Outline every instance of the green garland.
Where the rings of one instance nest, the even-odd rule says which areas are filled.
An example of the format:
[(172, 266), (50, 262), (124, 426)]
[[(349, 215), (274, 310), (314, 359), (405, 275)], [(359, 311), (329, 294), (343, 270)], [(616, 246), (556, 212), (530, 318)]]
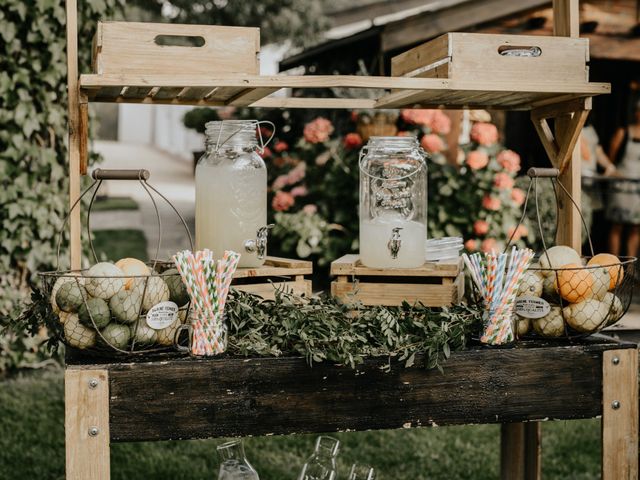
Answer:
[[(385, 357), (404, 362), (406, 367), (413, 366), (417, 354), (424, 354), (426, 368), (442, 368), (442, 362), (449, 357), (450, 352), (464, 349), (472, 333), (477, 332), (481, 316), (480, 311), (465, 305), (435, 309), (406, 303), (399, 307), (365, 307), (357, 302), (343, 303), (327, 295), (305, 298), (282, 291), (276, 291), (275, 300), (266, 301), (255, 295), (232, 290), (225, 309), (229, 330), (228, 354), (239, 356), (304, 356), (310, 365), (324, 361), (347, 365), (354, 369), (368, 357)], [(56, 355), (62, 333), (61, 324), (51, 308), (48, 297), (36, 288), (32, 293), (31, 302), (19, 317), (8, 325), (13, 332), (28, 331), (31, 335), (46, 327), (50, 336), (46, 347)]]
[(256, 296), (232, 290), (226, 309), (226, 315), (230, 326), (228, 351), (232, 354), (244, 356), (266, 356), (297, 355), (304, 356), (310, 365), (327, 360), (354, 368), (368, 357), (386, 357), (404, 361), (406, 367), (413, 365), (417, 353), (425, 354), (425, 367), (442, 369), (442, 362), (454, 351), (464, 349), (472, 333), (477, 332), (482, 313), (466, 305), (458, 305), (447, 308), (433, 309), (420, 304), (410, 305), (405, 302), (401, 307), (365, 307), (358, 303), (343, 303), (327, 295), (323, 295), (306, 299), (278, 290), (274, 301), (264, 301)]

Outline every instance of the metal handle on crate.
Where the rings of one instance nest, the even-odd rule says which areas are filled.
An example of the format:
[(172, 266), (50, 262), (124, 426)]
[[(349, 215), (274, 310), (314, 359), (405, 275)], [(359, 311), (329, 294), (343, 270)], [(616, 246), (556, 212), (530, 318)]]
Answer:
[(532, 167), (527, 171), (527, 175), (531, 178), (558, 178), (560, 174), (560, 170), (556, 168), (542, 168)]
[(131, 180), (138, 181), (142, 180), (147, 181), (150, 177), (150, 172), (145, 169), (96, 169), (92, 171), (91, 176), (94, 180)]

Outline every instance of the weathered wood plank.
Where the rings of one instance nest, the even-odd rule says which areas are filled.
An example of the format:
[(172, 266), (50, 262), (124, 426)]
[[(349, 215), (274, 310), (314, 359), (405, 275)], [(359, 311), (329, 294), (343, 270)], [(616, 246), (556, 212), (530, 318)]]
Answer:
[(602, 351), (626, 346), (613, 342), (566, 346), (530, 347), (526, 344), (514, 349), (477, 349), (455, 353), (445, 365), (445, 374), (416, 367), (394, 366), (388, 374), (378, 368), (386, 363), (384, 359), (369, 359), (357, 371), (328, 364), (315, 365), (311, 368), (301, 358), (260, 358), (178, 359), (164, 362), (117, 364), (109, 365), (111, 438), (115, 441), (149, 440), (321, 432), (345, 430), (383, 429), (473, 423), (494, 423), (546, 419), (591, 418), (602, 413)]
[(65, 373), (65, 431), (66, 453), (66, 480), (108, 480), (110, 476), (109, 396), (108, 373), (104, 368), (96, 369), (67, 369)]
[(634, 349), (606, 351), (603, 355), (603, 395), (602, 440), (602, 480), (629, 479), (638, 479), (638, 352)]

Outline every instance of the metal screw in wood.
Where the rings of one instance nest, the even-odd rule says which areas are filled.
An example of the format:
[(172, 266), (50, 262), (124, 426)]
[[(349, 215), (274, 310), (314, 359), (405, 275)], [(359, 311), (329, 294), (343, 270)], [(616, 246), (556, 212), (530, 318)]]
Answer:
[(613, 365), (617, 365), (621, 362), (620, 361), (619, 357), (613, 357), (612, 359), (612, 363)]
[(616, 401), (613, 401), (611, 405), (612, 409), (616, 410), (620, 408), (621, 405), (619, 401), (615, 400)]
[(89, 436), (94, 437), (96, 437), (99, 433), (99, 428), (95, 426), (91, 426), (93, 427), (90, 427), (88, 432)]
[(89, 383), (89, 388), (93, 389), (97, 388), (97, 387), (99, 383), (97, 379), (93, 378), (89, 380), (88, 385)]

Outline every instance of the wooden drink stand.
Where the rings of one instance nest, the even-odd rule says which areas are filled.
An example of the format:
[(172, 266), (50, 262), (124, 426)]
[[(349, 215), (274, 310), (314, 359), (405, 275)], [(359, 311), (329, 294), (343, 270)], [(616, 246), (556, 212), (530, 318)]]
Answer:
[[(326, 363), (309, 368), (303, 358), (181, 358), (143, 359), (129, 363), (101, 363), (67, 355), (65, 375), (66, 478), (76, 480), (105, 480), (110, 478), (110, 441), (187, 439), (231, 436), (303, 433), (484, 423), (502, 423), (502, 479), (540, 479), (540, 420), (602, 417), (602, 477), (606, 480), (636, 479), (638, 470), (638, 358), (636, 345), (597, 336), (576, 343), (525, 342), (512, 349), (473, 348), (452, 354), (443, 372), (397, 366), (385, 374), (378, 369), (385, 359), (370, 359), (356, 371)], [(86, 173), (88, 101), (305, 108), (439, 108), (496, 108), (528, 110), (554, 165), (562, 171), (561, 181), (574, 198), (580, 199), (580, 158), (575, 147), (593, 96), (611, 91), (609, 85), (577, 80), (574, 64), (567, 59), (563, 81), (539, 79), (545, 72), (511, 71), (511, 80), (444, 77), (440, 74), (423, 77), (303, 76), (260, 76), (255, 64), (259, 46), (258, 29), (142, 24), (115, 22), (101, 24), (95, 43), (93, 74), (78, 75), (76, 0), (67, 0), (70, 201), (79, 197), (80, 177)], [(340, 87), (386, 90), (378, 99), (283, 97), (268, 97), (273, 91), (298, 87), (309, 89)], [(207, 46), (224, 45), (224, 50), (208, 48), (192, 57), (193, 68), (175, 67), (176, 48), (183, 63), (191, 60), (184, 47), (159, 47), (152, 40), (158, 35), (202, 35)], [(578, 38), (578, 0), (553, 0), (555, 36)], [(561, 198), (558, 243), (581, 249), (579, 212), (565, 198)], [(80, 215), (78, 208), (71, 213), (71, 267), (76, 270), (81, 264)], [(479, 71), (497, 71), (489, 57)], [(555, 118), (554, 131), (546, 122)]]

